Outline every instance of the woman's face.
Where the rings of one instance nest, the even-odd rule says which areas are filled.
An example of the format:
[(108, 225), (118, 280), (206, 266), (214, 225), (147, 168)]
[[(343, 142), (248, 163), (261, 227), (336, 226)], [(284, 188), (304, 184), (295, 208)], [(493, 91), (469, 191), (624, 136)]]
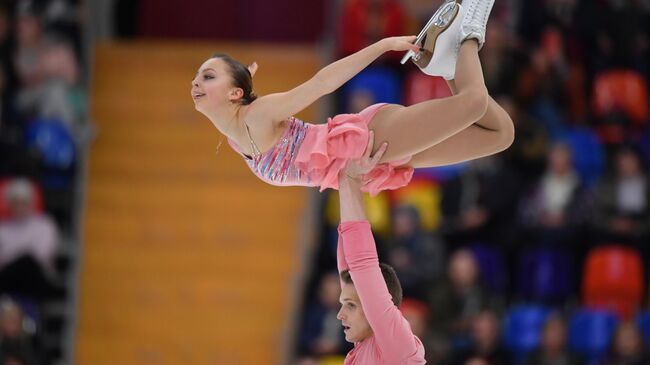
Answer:
[(620, 152), (617, 156), (617, 169), (619, 174), (623, 177), (633, 177), (639, 175), (640, 169), (640, 164), (637, 157), (633, 152), (626, 152)]
[(620, 355), (625, 356), (633, 356), (639, 353), (642, 348), (642, 344), (640, 336), (638, 330), (633, 323), (626, 323), (621, 325), (615, 335), (615, 346), (616, 350)]
[(206, 115), (213, 114), (226, 106), (231, 104), (231, 100), (237, 100), (243, 93), (242, 89), (233, 87), (232, 79), (228, 65), (220, 59), (216, 58), (211, 58), (202, 64), (192, 82), (191, 95), (197, 110)]
[(341, 321), (344, 328), (345, 340), (352, 343), (360, 342), (369, 337), (373, 334), (372, 330), (366, 318), (354, 285), (346, 283), (342, 285), (340, 300), (342, 305), (336, 317)]

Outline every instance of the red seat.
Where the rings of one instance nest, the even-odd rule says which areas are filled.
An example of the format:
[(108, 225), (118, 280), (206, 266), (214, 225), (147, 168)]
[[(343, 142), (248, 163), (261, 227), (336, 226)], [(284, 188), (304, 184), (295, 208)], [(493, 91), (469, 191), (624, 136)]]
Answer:
[(597, 75), (594, 81), (593, 92), (593, 102), (594, 112), (596, 116), (602, 117), (612, 112), (621, 112), (628, 116), (635, 124), (643, 124), (647, 122), (650, 114), (648, 103), (648, 89), (646, 81), (639, 73), (629, 70), (613, 70)]
[(631, 248), (619, 246), (606, 246), (592, 250), (588, 255), (584, 269), (583, 286), (583, 299), (585, 306), (592, 308), (599, 308), (612, 310), (622, 318), (629, 319), (637, 312), (641, 304), (643, 288), (643, 266), (641, 258), (638, 252)]
[[(11, 179), (0, 179), (0, 220), (8, 218), (9, 214), (8, 203), (5, 198), (6, 190)], [(43, 212), (43, 200), (42, 193), (40, 187), (35, 183), (33, 182), (31, 183), (35, 198), (33, 201), (33, 209), (37, 212)]]
[(405, 96), (404, 105), (412, 105), (421, 102), (433, 99), (447, 97), (452, 95), (451, 91), (443, 78), (439, 77), (432, 77), (423, 73), (419, 70), (415, 70), (407, 75), (404, 92)]

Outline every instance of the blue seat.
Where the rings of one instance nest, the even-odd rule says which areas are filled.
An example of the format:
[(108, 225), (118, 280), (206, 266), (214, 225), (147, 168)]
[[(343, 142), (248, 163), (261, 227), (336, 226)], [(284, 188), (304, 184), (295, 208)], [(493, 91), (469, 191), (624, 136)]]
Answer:
[(569, 326), (569, 348), (582, 354), (587, 359), (589, 363), (595, 363), (608, 349), (614, 332), (618, 323), (618, 318), (612, 312), (600, 310), (590, 310), (584, 309), (575, 313), (571, 318)]
[(72, 137), (65, 126), (62, 121), (47, 119), (38, 119), (30, 123), (26, 131), (25, 140), (28, 147), (34, 148), (41, 153), (44, 164), (48, 167), (63, 169), (67, 169), (72, 167), (75, 161), (75, 146)]
[(503, 253), (497, 248), (484, 244), (477, 243), (469, 247), (475, 257), (479, 267), (481, 281), (490, 289), (493, 291), (501, 293), (505, 292), (507, 285), (507, 274), (505, 270), (506, 267)]
[(557, 304), (562, 302), (568, 298), (572, 291), (573, 286), (571, 264), (571, 257), (567, 252), (559, 249), (547, 248), (541, 248), (526, 251), (519, 257), (518, 262), (517, 289), (518, 293), (527, 300), (539, 301), (550, 304)]
[(637, 315), (636, 323), (640, 330), (643, 335), (646, 345), (646, 346), (650, 346), (650, 311), (643, 311)]
[(592, 186), (596, 183), (603, 173), (605, 166), (605, 153), (602, 144), (597, 135), (593, 130), (585, 128), (574, 128), (566, 131), (561, 138), (570, 145), (573, 155), (573, 164), (575, 168), (580, 176), (582, 181), (588, 186)]
[(362, 71), (349, 81), (344, 88), (345, 99), (349, 100), (350, 95), (356, 92), (361, 91), (369, 92), (374, 97), (374, 103), (400, 103), (402, 95), (401, 81), (396, 73), (389, 69), (381, 67), (371, 67)]
[(516, 306), (505, 316), (503, 329), (504, 341), (505, 346), (512, 352), (516, 364), (520, 364), (524, 361), (528, 353), (539, 346), (543, 327), (550, 313), (545, 307), (533, 305)]
[(38, 119), (29, 123), (25, 133), (25, 142), (27, 147), (37, 151), (41, 157), (45, 169), (45, 173), (42, 182), (43, 186), (49, 188), (63, 188), (69, 185), (71, 181), (70, 173), (74, 168), (76, 160), (76, 149), (73, 138), (63, 122), (53, 119)]

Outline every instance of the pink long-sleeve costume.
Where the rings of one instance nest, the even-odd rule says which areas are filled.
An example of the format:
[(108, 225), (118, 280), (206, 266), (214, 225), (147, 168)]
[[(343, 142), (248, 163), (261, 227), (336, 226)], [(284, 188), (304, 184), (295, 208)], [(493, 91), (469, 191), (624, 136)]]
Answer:
[(394, 304), (380, 270), (376, 248), (370, 225), (367, 221), (350, 221), (339, 224), (339, 239), (337, 251), (337, 259), (339, 272), (348, 269), (366, 317), (373, 331), (373, 335), (359, 343), (355, 343), (355, 347), (346, 357), (344, 364), (369, 364), (425, 364), (424, 355), (424, 348), (421, 342), (412, 332), (410, 326), (399, 310)]

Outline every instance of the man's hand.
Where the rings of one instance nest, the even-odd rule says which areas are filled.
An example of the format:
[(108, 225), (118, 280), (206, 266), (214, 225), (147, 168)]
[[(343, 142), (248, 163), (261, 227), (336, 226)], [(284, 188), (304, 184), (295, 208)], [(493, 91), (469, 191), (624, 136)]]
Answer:
[(341, 170), (339, 177), (339, 194), (341, 214), (341, 222), (352, 221), (366, 220), (363, 201), (363, 194), (361, 190), (362, 184), (361, 178), (365, 174), (369, 172), (378, 165), (380, 160), (387, 148), (387, 143), (383, 143), (373, 156), (371, 156), (374, 143), (374, 133), (370, 130), (368, 143), (364, 154), (358, 159), (352, 159), (348, 161), (345, 169)]
[(374, 144), (374, 133), (371, 129), (369, 132), (369, 138), (366, 150), (361, 158), (355, 160), (349, 159), (344, 170), (342, 170), (342, 176), (339, 178), (347, 178), (356, 180), (360, 180), (362, 176), (366, 174), (376, 167), (385, 152), (387, 148), (387, 142), (383, 143), (373, 156), (371, 156)]

